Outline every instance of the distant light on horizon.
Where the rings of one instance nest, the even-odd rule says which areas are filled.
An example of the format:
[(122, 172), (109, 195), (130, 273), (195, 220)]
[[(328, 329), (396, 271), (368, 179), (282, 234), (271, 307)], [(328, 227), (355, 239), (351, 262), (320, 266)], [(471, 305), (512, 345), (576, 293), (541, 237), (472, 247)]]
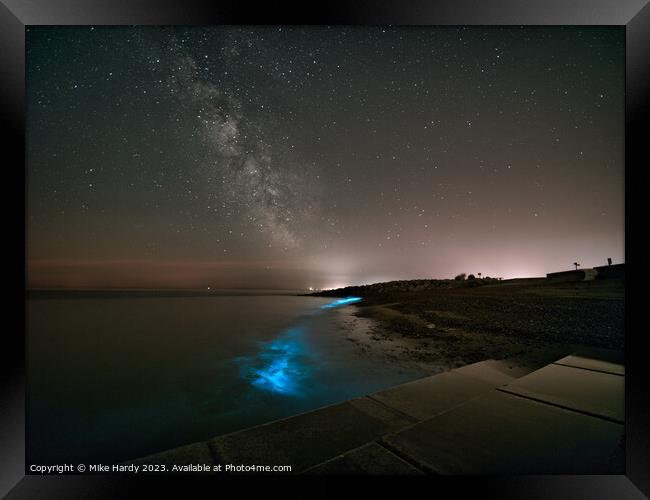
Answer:
[(352, 284), (342, 283), (337, 283), (339, 284), (332, 285), (328, 285), (321, 288), (323, 290), (334, 290), (348, 287), (349, 286), (356, 286)]

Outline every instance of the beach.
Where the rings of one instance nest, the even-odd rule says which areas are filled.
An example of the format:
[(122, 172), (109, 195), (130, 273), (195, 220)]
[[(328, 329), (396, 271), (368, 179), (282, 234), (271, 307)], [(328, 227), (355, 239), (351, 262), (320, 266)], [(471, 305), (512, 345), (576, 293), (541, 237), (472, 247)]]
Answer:
[(585, 347), (624, 350), (624, 281), (620, 279), (557, 283), (541, 279), (493, 281), (455, 283), (451, 280), (432, 280), (428, 285), (424, 280), (395, 282), (381, 286), (359, 287), (322, 292), (318, 295), (342, 296), (356, 294), (363, 298), (356, 305), (355, 317), (347, 329), (347, 339), (368, 356), (382, 358), (386, 363), (413, 366), (432, 373), (487, 359), (507, 359), (521, 366), (540, 366), (556, 356)]

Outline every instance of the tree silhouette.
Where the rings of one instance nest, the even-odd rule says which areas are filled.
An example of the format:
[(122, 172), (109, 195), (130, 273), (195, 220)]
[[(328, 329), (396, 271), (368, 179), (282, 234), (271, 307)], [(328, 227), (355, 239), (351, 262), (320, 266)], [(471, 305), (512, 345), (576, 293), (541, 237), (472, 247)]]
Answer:
[(575, 262), (573, 263), (576, 269), (577, 270), (579, 269), (577, 268), (581, 265), (579, 263)]

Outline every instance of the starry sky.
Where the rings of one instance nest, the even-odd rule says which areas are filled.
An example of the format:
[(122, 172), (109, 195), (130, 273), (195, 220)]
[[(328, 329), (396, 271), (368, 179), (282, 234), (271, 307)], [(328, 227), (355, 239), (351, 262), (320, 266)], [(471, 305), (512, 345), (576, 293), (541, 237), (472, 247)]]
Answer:
[(27, 31), (27, 285), (36, 288), (329, 288), (397, 279), (450, 278), (462, 272), (502, 278), (533, 276), (572, 268), (575, 261), (586, 267), (624, 260), (624, 29), (619, 27), (255, 27), (225, 26), (217, 27), (30, 27)]

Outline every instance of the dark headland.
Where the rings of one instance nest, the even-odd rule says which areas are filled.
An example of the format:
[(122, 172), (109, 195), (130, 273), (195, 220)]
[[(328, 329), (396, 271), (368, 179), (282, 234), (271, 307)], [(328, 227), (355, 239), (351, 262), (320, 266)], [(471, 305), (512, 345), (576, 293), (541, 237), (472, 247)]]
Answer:
[(400, 363), (441, 364), (451, 368), (487, 359), (511, 359), (522, 363), (535, 362), (536, 355), (546, 358), (549, 349), (562, 351), (590, 347), (604, 348), (622, 351), (624, 344), (624, 277), (578, 281), (570, 274), (563, 279), (535, 278), (505, 280), (489, 279), (417, 280), (395, 281), (316, 292), (311, 295), (339, 297), (356, 296), (364, 299), (356, 303), (356, 317), (376, 320), (369, 336), (351, 335), (349, 340), (356, 342), (363, 351), (380, 355)]

